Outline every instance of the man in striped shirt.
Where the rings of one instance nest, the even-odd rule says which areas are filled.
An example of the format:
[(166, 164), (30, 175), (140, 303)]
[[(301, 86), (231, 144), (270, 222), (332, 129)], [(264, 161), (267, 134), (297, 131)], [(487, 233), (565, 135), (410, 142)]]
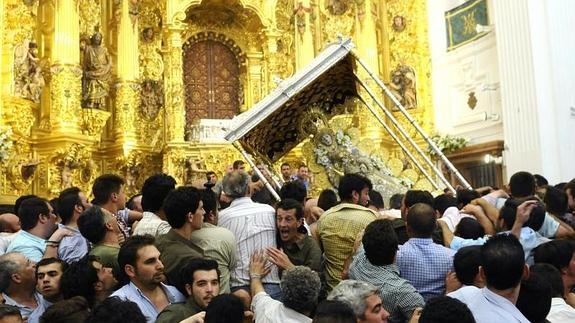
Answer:
[[(248, 195), (249, 191), (248, 187), (249, 177), (245, 172), (235, 171), (223, 178), (223, 191), (232, 201), (229, 207), (219, 213), (218, 225), (227, 229), (234, 233), (236, 240), (236, 248), (237, 264), (231, 275), (231, 292), (241, 289), (244, 289), (249, 292), (250, 284), (249, 265), (251, 256), (257, 251), (276, 246), (275, 210), (271, 206), (253, 202)], [(270, 263), (270, 273), (265, 277), (261, 279), (265, 290), (273, 299), (280, 298), (281, 292), (279, 285), (280, 280), (277, 266)]]

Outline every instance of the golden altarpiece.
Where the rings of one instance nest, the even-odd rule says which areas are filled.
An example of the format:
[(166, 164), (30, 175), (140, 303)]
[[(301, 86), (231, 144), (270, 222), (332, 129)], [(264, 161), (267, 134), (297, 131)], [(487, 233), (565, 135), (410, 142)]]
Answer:
[[(18, 195), (29, 193), (52, 198), (63, 188), (77, 186), (89, 191), (93, 180), (102, 173), (118, 173), (126, 179), (128, 193), (137, 192), (146, 177), (155, 172), (164, 171), (175, 177), (180, 184), (190, 183), (211, 169), (220, 175), (231, 162), (242, 157), (223, 137), (227, 123), (236, 115), (247, 110), (277, 86), (279, 80), (287, 78), (311, 61), (316, 54), (340, 35), (352, 37), (359, 55), (394, 90), (401, 102), (427, 132), (433, 128), (426, 4), (424, 0), (68, 0), (0, 0), (0, 43), (1, 63), (0, 135), (6, 138), (0, 152), (0, 204), (11, 204)], [(368, 113), (359, 110), (349, 118), (359, 145), (371, 150), (378, 149), (391, 168), (416, 181), (417, 177), (394, 143)], [(98, 84), (106, 89), (106, 95), (93, 105), (84, 103), (89, 73), (85, 64), (95, 33), (101, 33), (109, 68)], [(317, 172), (316, 187), (323, 187), (325, 179), (303, 145), (288, 154), (282, 161), (309, 163), (313, 171)], [(355, 102), (344, 102), (349, 107)]]

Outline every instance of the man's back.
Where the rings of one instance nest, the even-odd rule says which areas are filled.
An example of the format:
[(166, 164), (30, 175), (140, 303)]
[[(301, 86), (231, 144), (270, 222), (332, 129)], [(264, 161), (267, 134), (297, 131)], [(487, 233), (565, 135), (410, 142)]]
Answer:
[(236, 265), (236, 246), (234, 234), (229, 230), (222, 227), (218, 227), (208, 223), (204, 223), (202, 229), (193, 232), (190, 241), (195, 245), (202, 249), (205, 257), (217, 261), (220, 274), (220, 293), (230, 293), (230, 275)]
[(515, 305), (505, 298), (496, 294), (488, 289), (487, 287), (480, 289), (474, 286), (465, 286), (454, 292), (448, 294), (448, 296), (455, 298), (466, 304), (471, 311), (477, 323), (516, 322), (528, 323), (529, 322), (519, 310), (515, 306)]
[[(252, 202), (249, 197), (234, 199), (229, 207), (223, 210), (219, 214), (218, 225), (229, 230), (235, 235), (236, 243), (236, 247), (237, 265), (231, 276), (231, 285), (232, 287), (249, 285), (250, 280), (249, 275), (249, 264), (251, 255), (256, 251), (276, 246), (275, 210), (271, 206)], [(270, 274), (269, 274), (261, 280), (265, 283), (279, 283), (279, 276), (277, 266), (272, 265)]]
[(155, 244), (160, 252), (160, 258), (165, 268), (166, 275), (170, 284), (177, 284), (180, 269), (189, 259), (200, 258), (204, 257), (203, 251), (188, 240), (181, 236), (175, 231), (172, 229), (166, 234), (159, 236), (156, 240)]
[(453, 268), (453, 257), (455, 251), (433, 243), (432, 239), (411, 238), (404, 245), (400, 246), (397, 255), (397, 264), (399, 268), (401, 277), (407, 279), (418, 291), (423, 296), (426, 301), (432, 297), (443, 295), (445, 288), (445, 279), (447, 275)]
[(353, 250), (353, 246), (357, 237), (365, 228), (368, 224), (377, 218), (377, 214), (373, 211), (362, 206), (348, 203), (341, 203), (324, 213), (318, 221), (318, 233), (324, 252), (326, 263), (326, 279), (330, 291), (340, 282), (345, 260), (350, 257)]
[(395, 264), (380, 266), (376, 266), (370, 263), (365, 254), (363, 247), (358, 250), (350, 267), (349, 273), (350, 279), (368, 282), (379, 288), (380, 296), (383, 302), (383, 306), (390, 313), (389, 322), (391, 323), (408, 321), (416, 308), (425, 306), (425, 302), (423, 298), (409, 282), (399, 276), (399, 271)]
[(171, 228), (168, 222), (162, 219), (152, 212), (148, 212), (144, 211), (142, 219), (138, 223), (136, 227), (133, 232), (133, 235), (140, 235), (149, 234), (155, 237), (160, 236), (158, 235), (166, 234)]

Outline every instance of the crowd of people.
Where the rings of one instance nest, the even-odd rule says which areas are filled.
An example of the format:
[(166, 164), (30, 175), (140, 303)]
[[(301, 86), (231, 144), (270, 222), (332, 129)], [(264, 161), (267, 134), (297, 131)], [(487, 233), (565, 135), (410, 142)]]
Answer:
[(208, 172), (203, 187), (179, 186), (171, 175), (155, 174), (146, 179), (140, 193), (127, 200), (124, 179), (111, 173), (99, 176), (88, 193), (74, 187), (65, 189), (53, 201), (29, 194), (17, 199), (11, 211), (0, 215), (0, 322), (137, 322), (227, 322), (278, 322), (365, 323), (398, 322), (423, 323), (452, 322), (575, 322), (575, 218), (575, 180), (551, 186), (544, 177), (521, 171), (513, 175), (505, 188), (448, 191), (435, 197), (428, 191), (412, 190), (396, 194), (386, 203), (367, 177), (357, 174), (342, 175), (336, 191), (326, 188), (318, 197), (308, 197), (309, 177), (307, 166), (301, 165), (295, 173), (287, 162), (281, 165), (281, 186), (269, 179), (282, 200), (276, 202), (257, 174), (250, 174), (242, 161), (236, 161), (220, 181), (215, 172)]

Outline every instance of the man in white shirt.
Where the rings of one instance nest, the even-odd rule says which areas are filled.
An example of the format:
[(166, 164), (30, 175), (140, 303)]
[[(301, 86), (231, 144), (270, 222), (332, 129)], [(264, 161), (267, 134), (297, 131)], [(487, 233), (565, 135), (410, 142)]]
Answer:
[[(232, 199), (230, 206), (219, 213), (218, 225), (231, 231), (236, 236), (236, 246), (237, 264), (231, 275), (231, 291), (233, 292), (239, 289), (249, 290), (250, 279), (249, 272), (250, 257), (257, 251), (276, 246), (276, 236), (275, 213), (274, 208), (268, 205), (253, 202), (248, 195), (249, 176), (245, 172), (235, 171), (223, 178), (223, 192)], [(262, 281), (265, 290), (274, 299), (279, 298), (281, 292), (279, 286), (280, 279), (277, 266), (272, 264), (270, 268), (270, 272)]]
[(482, 246), (481, 255), (483, 263), (480, 269), (480, 275), (486, 279), (486, 287), (480, 289), (474, 286), (467, 286), (447, 295), (457, 299), (468, 305), (477, 323), (512, 322), (528, 323), (529, 322), (521, 312), (515, 307), (519, 294), (521, 279), (528, 276), (529, 269), (525, 262), (523, 248), (516, 237), (510, 234), (500, 234), (491, 238)]
[(281, 291), (282, 301), (274, 300), (265, 291), (261, 279), (267, 274), (266, 263), (263, 252), (257, 252), (251, 257), (250, 269), (252, 304), (252, 309), (256, 323), (312, 323), (310, 316), (317, 305), (321, 284), (318, 274), (307, 267), (303, 266), (296, 266), (284, 271), (281, 283)]
[(171, 228), (166, 219), (162, 205), (165, 198), (169, 192), (175, 188), (176, 182), (173, 177), (165, 174), (156, 174), (147, 178), (142, 187), (142, 202), (143, 216), (136, 226), (133, 232), (134, 235), (140, 235), (149, 234), (156, 237), (162, 234), (166, 234)]

